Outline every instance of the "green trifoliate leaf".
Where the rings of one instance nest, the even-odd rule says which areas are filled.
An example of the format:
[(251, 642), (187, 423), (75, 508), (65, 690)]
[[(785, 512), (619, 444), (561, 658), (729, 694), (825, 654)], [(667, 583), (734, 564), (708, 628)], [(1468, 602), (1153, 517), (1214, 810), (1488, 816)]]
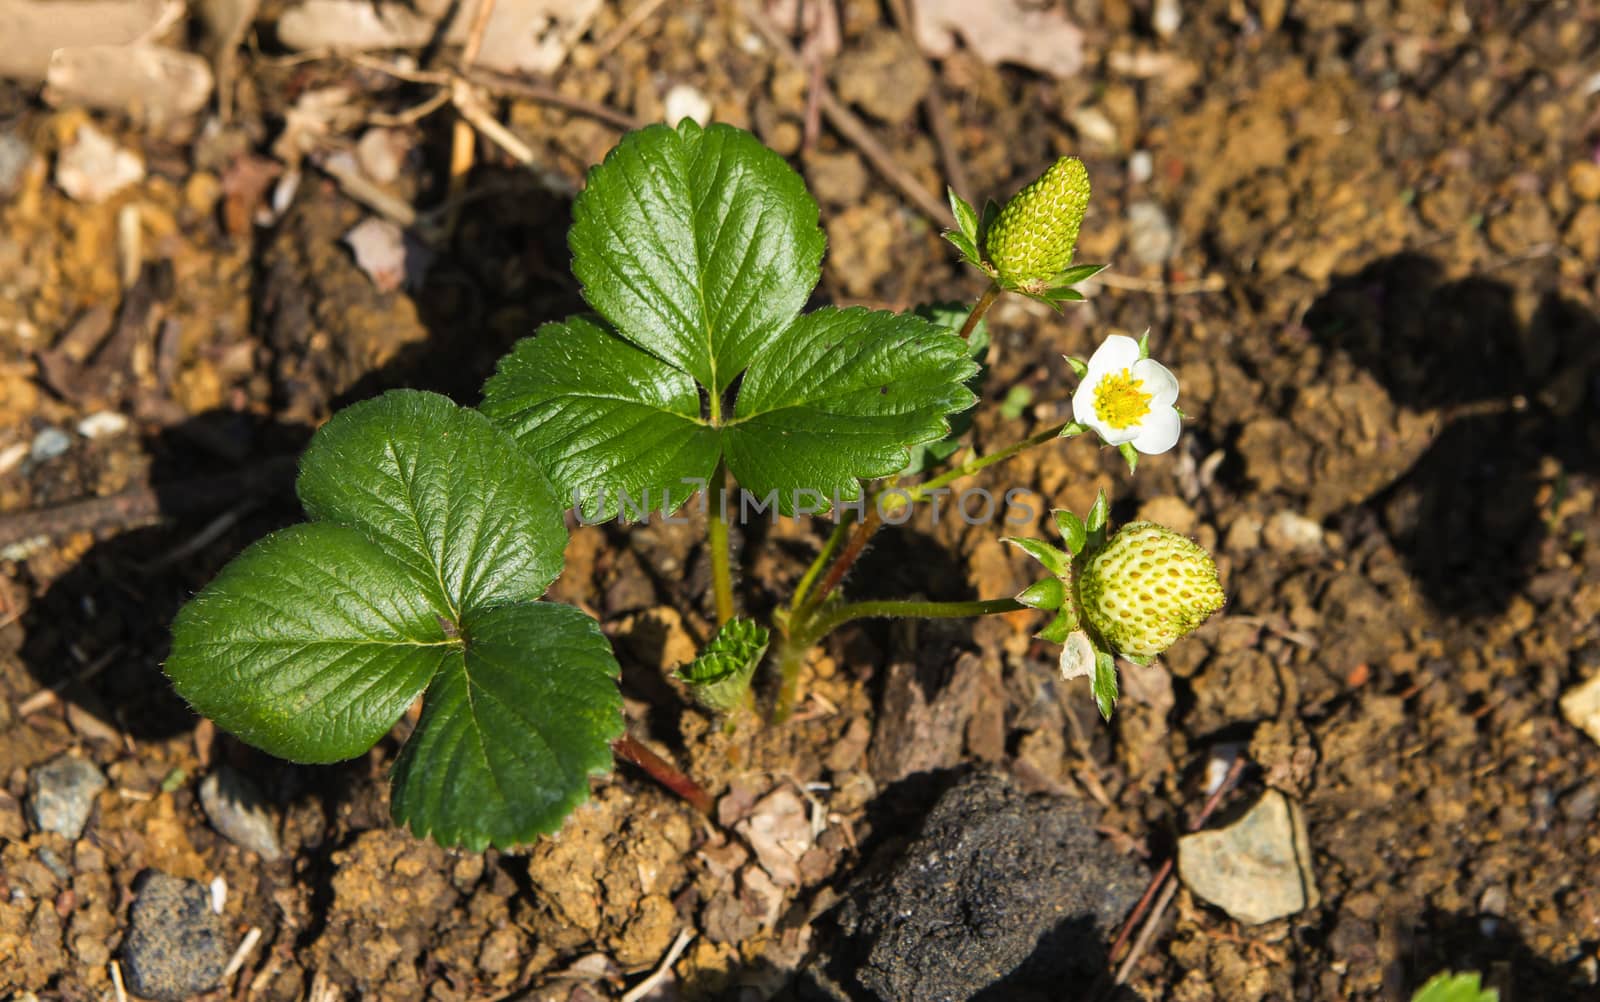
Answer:
[(1087, 169), (1077, 157), (1063, 157), (1008, 202), (983, 237), (988, 261), (997, 269), (1001, 283), (1009, 288), (1036, 294), (1052, 284), (1051, 279), (1068, 268), (1091, 195)]
[(569, 235), (574, 270), (588, 302), (628, 340), (688, 374), (714, 394), (721, 394), (764, 348), (770, 348), (803, 307), (819, 277), (824, 240), (816, 207), (795, 170), (748, 132), (719, 124), (703, 129), (688, 120), (675, 129), (659, 124), (627, 134), (588, 177), (586, 188), (574, 203), (574, 224)]
[(426, 689), (422, 719), (394, 766), (392, 810), (396, 820), (409, 825), (415, 835), (477, 851), (489, 844), (503, 847), (525, 843), (559, 828), (566, 815), (587, 797), (589, 777), (607, 772), (611, 765), (610, 743), (624, 733), (621, 700), (615, 683), (620, 669), (597, 623), (577, 608), (553, 603), (527, 601), (468, 612), (462, 627), (462, 640)]
[(356, 527), (435, 588), (431, 597), (453, 613), (494, 602), (539, 596), (560, 573), (567, 534), (562, 514), (566, 505), (558, 499), (547, 478), (532, 462), (507, 460), (508, 437), (479, 412), (458, 406), (438, 394), (399, 390), (342, 410), (318, 432), (303, 457), (296, 489), (310, 518)]
[(556, 483), (565, 504), (575, 506), (586, 519), (601, 520), (617, 516), (626, 498), (631, 508), (670, 513), (686, 501), (696, 487), (687, 481), (705, 482), (712, 474), (721, 451), (720, 433), (701, 418), (699, 392), (692, 378), (621, 339), (599, 318), (573, 317), (562, 323), (547, 324), (501, 360), (496, 373), (486, 385), (482, 411), (510, 431)]
[(1154, 658), (1221, 608), (1225, 598), (1211, 556), (1188, 538), (1151, 522), (1136, 522), (1123, 526), (1100, 550), (1086, 560), (1077, 579), (1078, 594), (1084, 619), (1109, 649), (1131, 660)]
[(865, 310), (825, 308), (803, 317), (749, 369), (741, 386), (732, 421), (724, 430), (724, 448), (729, 469), (743, 487), (762, 497), (776, 491), (779, 510), (792, 515), (798, 490), (812, 490), (826, 498), (859, 499), (861, 479), (886, 476), (903, 469), (909, 460), (908, 445), (937, 440), (950, 433), (946, 415), (969, 408), (976, 398), (964, 384), (978, 370), (965, 341), (920, 318)]
[(1083, 551), (1087, 539), (1087, 530), (1084, 521), (1069, 509), (1053, 510), (1054, 518), (1068, 551), (1075, 556)]
[(1047, 611), (1054, 611), (1060, 609), (1066, 599), (1065, 589), (1060, 578), (1050, 577), (1041, 580), (1028, 587), (1016, 596), (1016, 601), (1030, 608)]
[(1007, 537), (1004, 541), (1016, 546), (1038, 562), (1053, 575), (1059, 578), (1070, 578), (1072, 560), (1071, 556), (1043, 541), (1035, 539)]
[[(911, 446), (909, 463), (900, 472), (902, 476), (914, 476), (938, 467), (961, 448), (961, 439), (972, 427), (974, 411), (969, 408), (950, 417), (948, 434), (940, 440)], [(975, 397), (980, 396), (988, 371), (985, 361), (990, 343), (989, 332), (986, 321), (980, 320), (967, 340), (968, 350), (978, 369), (964, 384)], [(970, 306), (958, 302), (922, 305), (914, 313), (953, 333), (958, 333), (969, 315)]]
[(1107, 652), (1096, 650), (1092, 690), (1098, 708), (1104, 720), (1110, 721), (1118, 696), (1118, 683), (1114, 658)]
[(960, 234), (964, 235), (970, 243), (975, 245), (979, 238), (979, 218), (975, 209), (952, 188), (947, 187), (947, 197)]
[(1476, 972), (1456, 974), (1449, 972), (1441, 972), (1433, 977), (1414, 994), (1411, 1002), (1499, 1002), (1498, 990), (1482, 988), (1481, 975)]
[[(330, 762), (361, 754), (381, 738), (420, 694), (424, 712), (395, 772), (395, 817), (447, 844), (510, 846), (552, 829), (587, 792), (587, 776), (609, 763), (609, 744), (622, 726), (616, 664), (592, 620), (573, 608), (535, 601), (559, 571), (567, 538), (560, 501), (532, 459), (494, 423), (437, 395), (398, 391), (346, 410), (316, 433), (302, 463), (299, 491), (313, 522), (276, 533), (250, 547), (178, 614), (167, 670), (179, 694), (221, 726), (273, 754), (301, 762)], [(449, 796), (424, 795), (417, 784), (441, 786)]]
[(770, 639), (769, 630), (750, 620), (735, 618), (722, 625), (716, 635), (696, 659), (676, 672), (675, 677), (686, 685), (697, 702), (714, 712), (727, 713), (739, 706), (749, 689), (751, 679), (767, 649)]

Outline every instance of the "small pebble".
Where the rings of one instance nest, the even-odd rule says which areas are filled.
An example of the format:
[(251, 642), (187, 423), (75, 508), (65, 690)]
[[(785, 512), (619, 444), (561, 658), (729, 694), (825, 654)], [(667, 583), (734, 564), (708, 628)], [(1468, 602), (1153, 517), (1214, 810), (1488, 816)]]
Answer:
[(92, 204), (103, 202), (125, 188), (143, 180), (146, 175), (143, 160), (137, 154), (121, 148), (112, 140), (89, 124), (79, 126), (75, 140), (59, 152), (54, 179), (64, 192), (75, 201)]
[(1263, 540), (1270, 549), (1283, 553), (1316, 548), (1322, 545), (1324, 534), (1321, 524), (1296, 512), (1285, 510), (1274, 513), (1267, 521), (1263, 530)]
[(13, 130), (0, 131), (0, 200), (10, 198), (20, 187), (25, 171), (33, 157), (33, 148)]
[(1279, 791), (1269, 790), (1243, 817), (1225, 828), (1184, 835), (1178, 840), (1177, 869), (1181, 881), (1191, 892), (1245, 924), (1260, 924), (1316, 906), (1320, 900), (1310, 865), (1309, 844), (1304, 820), (1297, 806)]
[(72, 439), (69, 433), (59, 428), (47, 427), (36, 435), (31, 446), (29, 456), (34, 463), (42, 463), (65, 454), (71, 447)]
[(90, 439), (119, 434), (128, 428), (129, 422), (126, 416), (112, 411), (100, 411), (83, 418), (76, 426), (77, 432), (85, 438)]
[(679, 83), (670, 89), (664, 99), (664, 107), (665, 119), (668, 124), (675, 126), (686, 117), (703, 126), (712, 120), (712, 104), (705, 94), (691, 85)]
[(1149, 181), (1153, 175), (1153, 158), (1150, 152), (1146, 150), (1134, 151), (1128, 161), (1128, 175), (1130, 183), (1141, 184)]
[(17, 467), (30, 453), (30, 446), (26, 443), (15, 443), (0, 451), (0, 474), (4, 474)]
[(211, 989), (220, 977), (230, 953), (221, 919), (211, 910), (211, 895), (205, 885), (152, 870), (141, 882), (131, 912), (130, 927), (121, 949), (122, 965), (129, 991), (157, 1002), (179, 1002)]
[(283, 854), (277, 834), (276, 823), (256, 785), (245, 775), (225, 765), (207, 775), (200, 785), (199, 792), (202, 806), (213, 828), (240, 847), (256, 852), (265, 862), (277, 861)]
[(92, 762), (69, 754), (64, 754), (34, 769), (29, 777), (29, 810), (31, 819), (38, 830), (55, 833), (75, 841), (82, 833), (93, 810), (98, 793), (108, 785), (104, 776)]
[(1128, 243), (1130, 254), (1142, 263), (1150, 265), (1162, 265), (1173, 256), (1177, 242), (1175, 229), (1160, 205), (1153, 201), (1144, 200), (1129, 204), (1127, 211), (1129, 224)]

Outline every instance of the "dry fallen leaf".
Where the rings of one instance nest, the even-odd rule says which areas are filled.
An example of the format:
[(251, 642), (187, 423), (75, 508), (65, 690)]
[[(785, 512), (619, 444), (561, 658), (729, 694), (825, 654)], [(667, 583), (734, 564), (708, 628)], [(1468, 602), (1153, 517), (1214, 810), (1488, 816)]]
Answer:
[(914, 25), (917, 42), (930, 57), (943, 58), (954, 52), (957, 35), (984, 63), (1013, 63), (1057, 77), (1076, 75), (1083, 65), (1083, 32), (1054, 9), (1035, 9), (1013, 0), (997, 0), (975, 4), (967, 0), (914, 0)]

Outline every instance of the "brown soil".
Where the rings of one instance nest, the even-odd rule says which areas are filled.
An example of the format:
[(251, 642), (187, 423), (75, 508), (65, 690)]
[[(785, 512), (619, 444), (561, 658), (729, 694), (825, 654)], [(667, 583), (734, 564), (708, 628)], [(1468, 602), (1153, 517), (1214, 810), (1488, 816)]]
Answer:
[[(956, 54), (899, 77), (883, 67), (914, 56), (877, 2), (841, 0), (843, 51), (831, 79), (919, 184), (941, 189), (940, 144), (898, 87), (937, 85), (972, 196), (1006, 195), (1063, 152), (1085, 157), (1097, 188), (1079, 253), (1128, 277), (1060, 316), (1015, 300), (991, 313), (994, 367), (975, 439), (1000, 444), (1066, 413), (1067, 353), (1086, 354), (1106, 332), (1143, 332), (1179, 375), (1192, 425), (1177, 449), (1127, 477), (1116, 456), (1080, 442), (1033, 452), (985, 479), (1082, 512), (1103, 486), (1120, 521), (1148, 514), (1216, 551), (1230, 599), (1227, 611), (1148, 670), (1130, 669), (1115, 724), (1102, 726), (1082, 682), (1062, 687), (1030, 617), (845, 630), (809, 665), (808, 702), (788, 726), (723, 734), (664, 679), (707, 633), (708, 576), (699, 527), (578, 528), (557, 596), (595, 611), (617, 645), (632, 726), (723, 798), (714, 826), (627, 768), (603, 782), (562, 833), (522, 853), (453, 854), (390, 828), (384, 776), (400, 736), (337, 768), (290, 767), (247, 748), (190, 717), (159, 675), (171, 614), (250, 540), (299, 516), (283, 485), (127, 531), (75, 532), (5, 550), (0, 639), (0, 988), (65, 999), (106, 998), (136, 876), (148, 869), (227, 885), (227, 927), (264, 933), (241, 973), (211, 998), (300, 999), (313, 988), (367, 999), (610, 999), (659, 963), (680, 929), (697, 933), (675, 968), (681, 998), (768, 997), (789, 983), (811, 947), (812, 922), (873, 847), (928, 807), (927, 773), (988, 761), (1035, 788), (1097, 801), (1111, 843), (1155, 869), (1205, 798), (1206, 764), (1220, 747), (1242, 748), (1252, 764), (1231, 807), (1275, 786), (1305, 807), (1322, 903), (1289, 919), (1246, 927), (1181, 891), (1129, 985), (1150, 1000), (1397, 999), (1442, 967), (1481, 969), (1518, 1002), (1600, 995), (1600, 749), (1558, 713), (1559, 694), (1600, 669), (1600, 102), (1600, 9), (1588, 2), (1187, 3), (1180, 33), (1160, 42), (1139, 0), (1068, 4), (1089, 33), (1085, 72), (1063, 82)], [(52, 184), (47, 164), (84, 118), (0, 89), (0, 124), (30, 141), (39, 158), (0, 207), (0, 450), (107, 409), (132, 418), (130, 429), (0, 474), (0, 511), (14, 512), (251, 468), (296, 451), (333, 407), (395, 384), (440, 389), (470, 404), (497, 356), (538, 324), (581, 307), (563, 244), (571, 191), (616, 138), (615, 127), (529, 100), (508, 101), (502, 116), (537, 152), (540, 173), (505, 167), (487, 147), (459, 226), (420, 289), (379, 293), (338, 238), (368, 213), (313, 170), (276, 226), (254, 229), (270, 144), (295, 99), (320, 86), (350, 87), (357, 111), (402, 111), (428, 92), (337, 60), (288, 60), (252, 51), (233, 124), (192, 137), (158, 138), (101, 118), (100, 125), (147, 158), (148, 178), (102, 205), (78, 205)], [(733, 2), (664, 6), (606, 54), (596, 48), (621, 18), (608, 3), (555, 81), (561, 91), (655, 120), (671, 84), (695, 84), (724, 121), (751, 128), (806, 172), (831, 242), (820, 300), (908, 308), (926, 300), (975, 298), (983, 285), (850, 144), (828, 128), (802, 153), (808, 79), (764, 50)], [(1030, 570), (987, 529), (946, 518), (884, 534), (848, 586), (854, 594), (1012, 595)], [(23, 813), (29, 769), (69, 748), (97, 762), (111, 781), (78, 843), (33, 832)], [(198, 802), (199, 778), (224, 760), (256, 779), (281, 819), (285, 858), (269, 864), (212, 831)], [(743, 538), (746, 606), (766, 610), (795, 583), (827, 523), (759, 527)], [(425, 207), (442, 199), (449, 112), (407, 128), (399, 194)], [(118, 213), (131, 205), (143, 223), (145, 273), (125, 290), (118, 269)], [(73, 354), (70, 332), (97, 306), (117, 317), (100, 355)], [(1033, 395), (1016, 421), (994, 406), (1017, 386)], [(1172, 222), (1174, 246), (1147, 230), (1148, 201)], [(53, 685), (62, 697), (22, 715), (24, 700)], [(1149, 152), (1149, 179), (1129, 176), (1134, 151)]]

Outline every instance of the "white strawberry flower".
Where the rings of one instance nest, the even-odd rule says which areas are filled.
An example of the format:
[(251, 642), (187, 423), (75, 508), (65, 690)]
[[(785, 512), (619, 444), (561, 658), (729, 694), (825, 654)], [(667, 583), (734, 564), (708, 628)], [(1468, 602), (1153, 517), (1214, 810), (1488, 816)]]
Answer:
[(1073, 396), (1073, 418), (1079, 424), (1096, 432), (1108, 446), (1129, 445), (1139, 453), (1153, 455), (1167, 452), (1176, 444), (1181, 428), (1181, 416), (1175, 406), (1179, 390), (1175, 376), (1165, 366), (1147, 357), (1139, 342), (1124, 335), (1110, 335), (1094, 353)]

